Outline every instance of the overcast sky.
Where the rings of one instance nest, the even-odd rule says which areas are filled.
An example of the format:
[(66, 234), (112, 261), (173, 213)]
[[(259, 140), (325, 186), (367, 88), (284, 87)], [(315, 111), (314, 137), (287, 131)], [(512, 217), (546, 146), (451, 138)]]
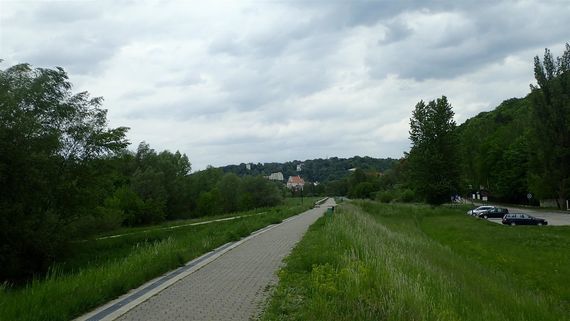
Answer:
[(419, 100), (431, 100), (445, 94), (454, 108), (458, 124), (482, 111), (491, 110), (503, 100), (526, 95), (533, 80), (532, 59), (549, 47), (556, 56), (561, 54), (564, 43), (570, 41), (570, 1), (391, 1), (210, 1), (0, 1), (0, 58), (5, 60), (0, 66), (2, 70), (16, 63), (27, 62), (38, 67), (60, 66), (66, 69), (76, 91), (88, 90), (93, 96), (103, 96), (111, 126), (128, 126), (132, 150), (143, 140), (157, 150), (180, 150), (188, 155), (194, 170), (204, 169), (208, 164), (216, 166), (246, 162), (263, 162), (351, 156), (400, 157), (409, 149), (408, 130), (412, 109)]

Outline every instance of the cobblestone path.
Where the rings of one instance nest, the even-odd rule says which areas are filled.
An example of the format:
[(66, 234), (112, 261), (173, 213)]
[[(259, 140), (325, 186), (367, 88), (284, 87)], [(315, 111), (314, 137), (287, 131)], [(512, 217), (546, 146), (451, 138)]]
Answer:
[(247, 321), (259, 313), (267, 296), (267, 288), (277, 281), (276, 273), (284, 257), (288, 255), (294, 246), (301, 238), (311, 224), (315, 222), (325, 211), (326, 207), (334, 204), (334, 200), (330, 199), (320, 208), (312, 209), (298, 216), (243, 243), (197, 271), (180, 280), (156, 295), (132, 309), (118, 319), (123, 321), (146, 320), (201, 320), (210, 321), (233, 320)]

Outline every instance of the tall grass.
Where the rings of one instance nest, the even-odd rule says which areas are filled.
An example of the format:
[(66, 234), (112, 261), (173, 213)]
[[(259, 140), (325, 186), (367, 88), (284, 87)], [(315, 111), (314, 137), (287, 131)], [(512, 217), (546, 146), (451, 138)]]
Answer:
[(251, 216), (236, 220), (196, 226), (190, 226), (172, 230), (159, 230), (149, 233), (131, 235), (122, 238), (76, 243), (78, 253), (84, 250), (84, 255), (77, 256), (67, 265), (55, 266), (46, 277), (34, 280), (22, 288), (13, 289), (3, 286), (0, 290), (0, 320), (68, 320), (78, 316), (142, 284), (147, 281), (179, 266), (190, 260), (223, 244), (243, 237), (258, 229), (303, 211), (310, 206), (308, 202), (304, 205), (290, 204), (272, 209), (265, 215)]
[[(447, 216), (460, 217), (466, 225), (475, 224), (483, 227), (494, 223), (481, 222), (461, 214), (463, 210), (442, 208), (433, 209), (421, 206), (385, 205), (372, 202), (364, 202), (357, 206), (348, 204), (341, 206), (332, 218), (322, 218), (312, 227), (287, 260), (287, 266), (280, 271), (280, 283), (262, 319), (266, 320), (569, 320), (569, 310), (560, 294), (553, 290), (553, 284), (548, 285), (549, 290), (540, 291), (503, 270), (489, 265), (488, 261), (464, 252), (459, 253), (439, 238), (432, 237), (422, 229), (423, 222)], [(570, 254), (564, 251), (560, 256), (560, 260), (568, 262)], [(445, 220), (440, 220), (436, 228), (447, 229)], [(540, 247), (530, 247), (525, 251), (540, 252)], [(562, 273), (570, 272), (567, 264)], [(560, 232), (568, 234), (570, 229)]]

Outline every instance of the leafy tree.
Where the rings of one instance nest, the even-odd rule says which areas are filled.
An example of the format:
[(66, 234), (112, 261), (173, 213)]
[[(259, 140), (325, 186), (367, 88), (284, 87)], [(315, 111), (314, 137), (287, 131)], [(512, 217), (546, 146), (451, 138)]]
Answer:
[(455, 133), (456, 124), (453, 118), (454, 113), (446, 97), (443, 96), (437, 100), (433, 100), (426, 104), (422, 101), (417, 104), (410, 120), (410, 138), (412, 145), (408, 159), (408, 163), (411, 183), (418, 194), (431, 204), (440, 204), (448, 200), (450, 196), (457, 191), (459, 183), (459, 176), (457, 152), (458, 143)]
[(213, 189), (209, 191), (205, 191), (200, 194), (197, 201), (197, 211), (199, 216), (203, 216), (216, 215), (221, 214), (223, 210), (221, 200), (220, 193), (217, 188), (213, 188)]
[(231, 173), (226, 173), (219, 182), (217, 186), (220, 193), (222, 206), (224, 212), (233, 212), (238, 210), (239, 206), (239, 193), (241, 182), (239, 177), (235, 174)]
[(368, 182), (360, 182), (355, 186), (353, 194), (355, 198), (359, 198), (363, 199), (367, 198), (371, 198), (372, 193), (375, 191), (374, 185), (372, 183)]
[(245, 210), (255, 208), (273, 206), (280, 204), (282, 201), (282, 196), (280, 191), (276, 184), (260, 176), (253, 177), (247, 176), (242, 179), (240, 194), (240, 202), (241, 208)]
[(570, 46), (567, 42), (564, 54), (555, 60), (550, 51), (546, 48), (543, 60), (536, 56), (534, 62), (534, 72), (538, 87), (531, 85), (532, 115), (531, 127), (532, 131), (532, 152), (531, 163), (532, 171), (530, 178), (532, 188), (540, 197), (547, 198), (556, 197), (559, 209), (570, 192)]
[(72, 94), (72, 86), (64, 70), (60, 68), (52, 69), (33, 68), (27, 64), (21, 64), (0, 71), (0, 279), (16, 279), (46, 269), (53, 260), (62, 254), (72, 230), (68, 228), (73, 222), (94, 211), (92, 196), (97, 179), (93, 164), (97, 159), (113, 156), (128, 145), (125, 135), (128, 128), (122, 127), (112, 129), (107, 127), (106, 110), (101, 108), (102, 98), (91, 98), (87, 92)]

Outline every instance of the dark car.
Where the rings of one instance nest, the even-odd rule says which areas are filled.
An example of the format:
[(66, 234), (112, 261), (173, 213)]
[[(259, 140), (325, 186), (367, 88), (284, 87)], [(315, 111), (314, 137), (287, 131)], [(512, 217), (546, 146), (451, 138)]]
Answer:
[(476, 215), (480, 218), (488, 219), (486, 218), (501, 218), (505, 215), (509, 213), (508, 209), (495, 207), (481, 212)]
[(502, 223), (515, 226), (513, 225), (548, 225), (547, 221), (541, 218), (536, 218), (526, 214), (516, 213), (510, 213), (512, 214), (507, 214), (503, 216)]

